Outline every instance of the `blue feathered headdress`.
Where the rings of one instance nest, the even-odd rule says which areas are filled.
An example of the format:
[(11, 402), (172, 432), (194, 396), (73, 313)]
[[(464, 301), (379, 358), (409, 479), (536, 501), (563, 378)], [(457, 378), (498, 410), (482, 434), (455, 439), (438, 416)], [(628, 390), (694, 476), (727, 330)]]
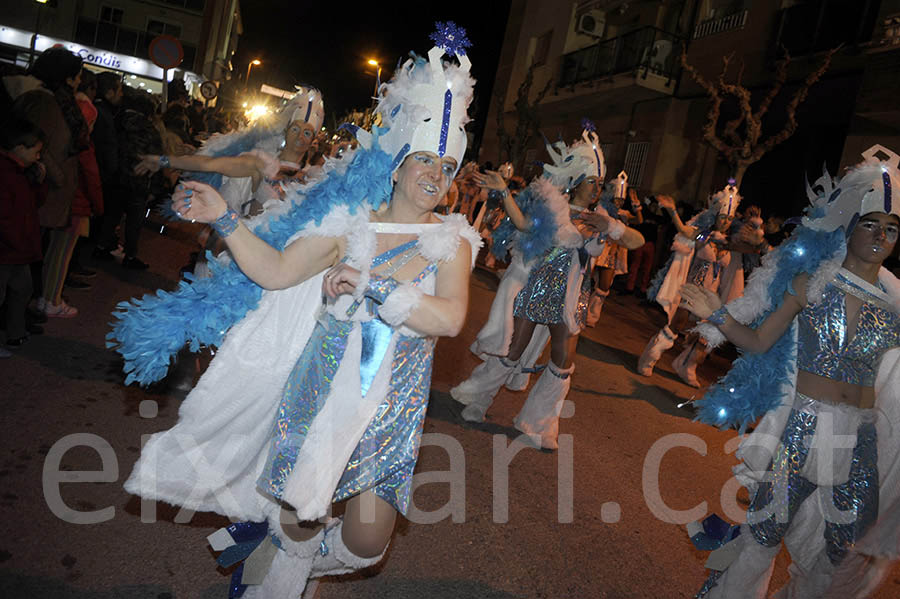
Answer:
[[(219, 346), (229, 329), (259, 304), (263, 289), (246, 277), (233, 261), (210, 258), (211, 278), (195, 280), (190, 276), (171, 292), (161, 291), (118, 304), (112, 331), (107, 336), (108, 344), (125, 358), (126, 385), (135, 382), (145, 386), (164, 377), (173, 356), (187, 343), (193, 352), (205, 345)], [(376, 209), (390, 197), (391, 157), (379, 148), (376, 141), (371, 149), (359, 149), (344, 173), (332, 171), (319, 183), (304, 192), (304, 198), (295, 191), (286, 199), (294, 204), (287, 213), (258, 226), (254, 233), (280, 251), (295, 233), (312, 223), (321, 224), (322, 219), (337, 205), (347, 206), (352, 214), (359, 209)]]

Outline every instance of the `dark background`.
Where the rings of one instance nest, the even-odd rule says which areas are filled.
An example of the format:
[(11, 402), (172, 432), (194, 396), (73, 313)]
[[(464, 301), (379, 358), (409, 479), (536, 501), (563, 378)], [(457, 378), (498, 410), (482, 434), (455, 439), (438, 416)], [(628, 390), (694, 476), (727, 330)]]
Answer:
[(465, 29), (472, 45), (467, 53), (472, 63), (472, 75), (476, 80), (475, 97), (468, 113), (480, 128), (485, 120), (511, 0), (465, 0), (449, 3), (396, 1), (371, 3), (364, 9), (362, 4), (330, 1), (308, 2), (286, 2), (282, 0), (255, 0), (241, 4), (244, 32), (233, 60), (235, 72), (243, 78), (249, 61), (258, 58), (263, 63), (251, 69), (251, 85), (257, 89), (262, 82), (292, 91), (294, 84), (307, 83), (323, 90), (326, 112), (326, 125), (330, 127), (350, 110), (369, 107), (375, 86), (375, 68), (366, 63), (373, 57), (382, 65), (382, 81), (388, 80), (400, 59), (405, 59), (411, 50), (423, 56), (434, 45), (428, 37), (435, 29), (435, 21), (453, 21)]

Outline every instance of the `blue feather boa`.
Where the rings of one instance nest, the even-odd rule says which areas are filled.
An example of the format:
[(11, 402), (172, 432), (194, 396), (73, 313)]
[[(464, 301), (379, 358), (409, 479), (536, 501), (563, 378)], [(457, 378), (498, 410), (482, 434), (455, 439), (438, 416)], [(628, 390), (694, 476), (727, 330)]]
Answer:
[[(728, 373), (712, 386), (697, 404), (697, 420), (722, 428), (735, 427), (743, 431), (767, 412), (779, 406), (781, 402), (781, 385), (789, 378), (796, 350), (791, 326), (766, 353), (743, 353), (734, 362)], [(800, 273), (813, 274), (845, 244), (845, 237), (842, 229), (830, 232), (815, 231), (806, 227), (800, 227), (776, 250), (776, 273), (767, 293), (773, 307), (758, 317), (750, 326), (755, 329), (774, 311), (780, 306), (786, 292), (795, 293), (790, 282)]]
[(515, 197), (515, 201), (526, 217), (533, 225), (524, 231), (518, 231), (510, 219), (506, 217), (492, 234), (492, 242), (491, 251), (498, 259), (505, 260), (513, 241), (522, 253), (524, 262), (528, 262), (534, 258), (542, 255), (554, 245), (557, 227), (555, 217), (543, 198), (534, 187), (529, 186)]
[[(216, 157), (233, 157), (252, 150), (256, 148), (258, 144), (274, 136), (280, 136), (284, 134), (269, 124), (259, 123), (244, 131), (229, 134), (232, 138), (228, 143), (212, 151), (201, 150), (198, 154)], [(203, 182), (217, 189), (221, 187), (223, 180), (223, 174), (211, 172), (196, 172), (192, 171), (184, 173), (183, 179)]]
[[(107, 335), (108, 345), (122, 355), (125, 361), (126, 384), (136, 382), (143, 386), (159, 380), (165, 376), (173, 356), (187, 343), (193, 352), (205, 345), (219, 346), (229, 329), (259, 304), (263, 290), (246, 276), (233, 261), (215, 259), (208, 255), (212, 277), (196, 280), (190, 275), (172, 292), (162, 291), (118, 304), (112, 331)], [(370, 150), (359, 149), (343, 174), (333, 171), (322, 181), (307, 191), (302, 199), (296, 191), (286, 199), (294, 204), (287, 213), (256, 228), (255, 234), (280, 251), (293, 235), (311, 223), (321, 224), (322, 220), (335, 206), (344, 205), (353, 213), (360, 209), (376, 209), (390, 197), (391, 157), (376, 145)]]

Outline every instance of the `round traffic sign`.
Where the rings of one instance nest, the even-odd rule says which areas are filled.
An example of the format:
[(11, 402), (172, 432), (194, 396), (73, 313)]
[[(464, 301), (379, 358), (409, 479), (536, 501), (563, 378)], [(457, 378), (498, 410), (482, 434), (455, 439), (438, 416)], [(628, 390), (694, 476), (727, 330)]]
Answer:
[(217, 85), (212, 81), (206, 81), (200, 85), (200, 92), (203, 97), (208, 100), (214, 99), (217, 95)]
[(184, 57), (184, 50), (179, 40), (171, 35), (159, 35), (150, 42), (148, 51), (151, 61), (162, 69), (172, 69), (180, 65)]

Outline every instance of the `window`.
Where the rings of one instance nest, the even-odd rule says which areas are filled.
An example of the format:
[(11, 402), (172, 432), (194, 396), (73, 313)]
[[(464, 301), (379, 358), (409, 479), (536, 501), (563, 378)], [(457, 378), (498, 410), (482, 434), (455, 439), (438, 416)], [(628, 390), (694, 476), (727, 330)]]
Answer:
[(548, 58), (550, 46), (552, 38), (552, 31), (549, 31), (544, 34), (536, 38), (532, 64), (539, 65), (546, 64)]
[(624, 169), (628, 175), (628, 181), (630, 186), (641, 186), (643, 174), (649, 152), (650, 142), (632, 142), (627, 145), (624, 165)]
[(119, 25), (122, 23), (123, 13), (123, 9), (106, 6), (101, 6), (100, 15), (100, 21)]
[(152, 19), (149, 19), (147, 26), (147, 33), (154, 36), (163, 35), (170, 35), (176, 38), (181, 38), (181, 25), (168, 23)]

